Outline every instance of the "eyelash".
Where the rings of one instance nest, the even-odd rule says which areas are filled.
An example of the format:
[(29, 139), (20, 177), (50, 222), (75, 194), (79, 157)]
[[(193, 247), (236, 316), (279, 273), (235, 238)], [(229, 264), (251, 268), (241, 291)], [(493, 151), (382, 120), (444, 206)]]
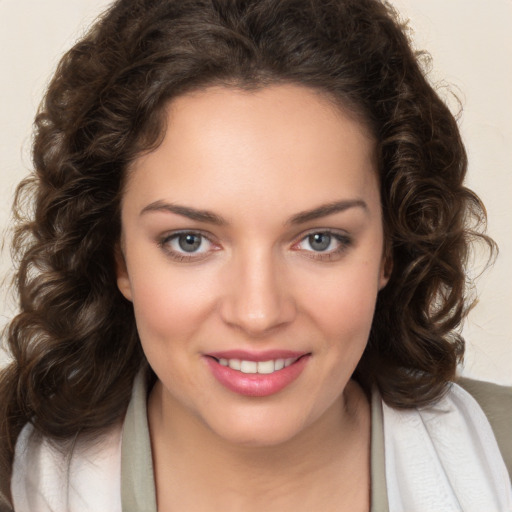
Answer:
[(216, 245), (207, 234), (197, 231), (179, 231), (163, 236), (158, 243), (159, 247), (172, 259), (179, 262), (185, 262), (200, 261), (208, 256), (209, 254), (217, 249), (207, 251), (203, 253), (198, 253), (196, 252), (192, 253), (180, 252), (175, 250), (170, 247), (170, 243), (174, 240), (179, 240), (180, 236), (192, 235), (201, 238), (201, 244), (205, 241), (213, 246)]
[(333, 250), (327, 251), (316, 251), (312, 250), (308, 251), (304, 251), (306, 256), (309, 258), (320, 261), (337, 261), (347, 249), (351, 246), (353, 242), (352, 238), (345, 233), (341, 233), (330, 229), (316, 229), (302, 235), (298, 242), (293, 244), (292, 249), (305, 241), (310, 237), (314, 235), (327, 235), (334, 241), (338, 242), (339, 246)]
[[(306, 257), (320, 261), (336, 261), (352, 244), (352, 240), (350, 236), (330, 229), (320, 230), (316, 229), (301, 235), (298, 241), (292, 245), (292, 249), (300, 251), (297, 247), (313, 235), (326, 235), (331, 237), (330, 244), (334, 240), (340, 245), (333, 250), (327, 251), (303, 250)], [(211, 239), (208, 235), (200, 231), (179, 231), (163, 236), (158, 242), (158, 246), (172, 259), (178, 262), (193, 262), (200, 261), (208, 257), (211, 252), (214, 252), (219, 249), (211, 249), (201, 253), (193, 252), (187, 254), (186, 251), (180, 252), (170, 247), (170, 243), (175, 240), (179, 240), (180, 236), (190, 235), (195, 236), (200, 238), (200, 245), (205, 241), (215, 247), (219, 247)]]

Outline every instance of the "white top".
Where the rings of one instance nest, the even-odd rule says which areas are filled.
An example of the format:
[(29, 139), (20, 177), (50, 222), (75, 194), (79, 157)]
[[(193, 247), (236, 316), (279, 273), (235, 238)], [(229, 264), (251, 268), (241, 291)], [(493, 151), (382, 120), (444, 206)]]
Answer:
[(42, 438), (29, 423), (23, 429), (17, 441), (14, 461), (11, 487), (15, 512), (121, 512), (121, 426), (112, 429), (97, 442), (84, 443), (77, 441), (70, 455), (61, 452), (58, 445)]

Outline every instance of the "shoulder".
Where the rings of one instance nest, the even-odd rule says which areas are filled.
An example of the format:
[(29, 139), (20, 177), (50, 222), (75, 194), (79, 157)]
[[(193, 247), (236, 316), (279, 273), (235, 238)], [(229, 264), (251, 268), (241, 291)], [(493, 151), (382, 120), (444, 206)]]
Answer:
[(427, 406), (404, 410), (394, 409), (383, 403), (383, 421), (386, 481), (390, 510), (418, 510), (418, 504), (424, 504), (422, 510), (509, 510), (512, 505), (512, 490), (503, 455), (486, 414), (475, 398), (461, 386), (454, 382), (439, 400)]
[(115, 512), (121, 510), (119, 494), (120, 482), (121, 426), (114, 427), (92, 439), (78, 439), (71, 441), (53, 441), (44, 437), (28, 424), (22, 430), (16, 444), (11, 486), (15, 510), (20, 512), (36, 510), (42, 512), (81, 512), (103, 510)]
[(471, 395), (477, 402), (485, 414), (491, 426), (511, 478), (512, 480), (512, 387), (499, 385), (497, 384), (465, 378), (461, 378), (456, 382)]

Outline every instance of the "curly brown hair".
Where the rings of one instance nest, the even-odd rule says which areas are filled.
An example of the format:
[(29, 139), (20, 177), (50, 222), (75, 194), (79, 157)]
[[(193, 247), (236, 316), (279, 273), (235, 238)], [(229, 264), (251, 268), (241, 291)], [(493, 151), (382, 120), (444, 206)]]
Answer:
[(455, 330), (467, 313), (465, 266), (470, 242), (477, 237), (494, 246), (478, 227), (485, 224), (485, 211), (478, 197), (463, 185), (468, 162), (455, 119), (429, 83), (398, 17), (390, 6), (377, 0), (118, 0), (61, 60), (37, 115), (33, 150), (34, 174), (19, 185), (15, 203), (18, 225), (13, 244), (20, 311), (7, 328), (8, 347), (13, 359), (0, 376), (0, 481), (7, 496), (15, 442), (26, 421), (50, 438), (70, 439), (80, 433), (96, 432), (123, 418), (135, 374), (145, 362), (136, 329), (132, 307), (116, 286), (115, 253), (120, 235), (120, 205), (126, 169), (138, 155), (158, 146), (165, 130), (164, 106), (177, 95), (215, 84), (250, 89), (288, 82), (320, 90), (363, 119), (376, 139), (385, 232), (394, 267), (388, 285), (380, 292), (369, 342), (355, 374), (365, 388), (376, 385), (387, 403), (397, 408), (424, 405), (440, 397), (463, 355), (463, 340)]

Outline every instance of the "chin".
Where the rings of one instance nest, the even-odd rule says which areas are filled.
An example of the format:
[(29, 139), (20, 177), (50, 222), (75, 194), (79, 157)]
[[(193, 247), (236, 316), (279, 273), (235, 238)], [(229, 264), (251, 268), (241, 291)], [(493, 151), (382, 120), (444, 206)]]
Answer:
[(247, 448), (257, 448), (274, 447), (285, 444), (290, 441), (298, 434), (298, 430), (290, 428), (269, 429), (268, 427), (258, 429), (253, 426), (250, 428), (233, 430), (232, 428), (216, 433), (231, 445)]
[(208, 427), (213, 434), (231, 444), (242, 447), (253, 447), (258, 448), (282, 445), (293, 439), (303, 431), (307, 422), (303, 415), (289, 411), (282, 411), (280, 415), (271, 409), (263, 410), (255, 407), (248, 411), (240, 411), (224, 416), (224, 421), (219, 421), (220, 418), (215, 418), (212, 422), (208, 422)]

